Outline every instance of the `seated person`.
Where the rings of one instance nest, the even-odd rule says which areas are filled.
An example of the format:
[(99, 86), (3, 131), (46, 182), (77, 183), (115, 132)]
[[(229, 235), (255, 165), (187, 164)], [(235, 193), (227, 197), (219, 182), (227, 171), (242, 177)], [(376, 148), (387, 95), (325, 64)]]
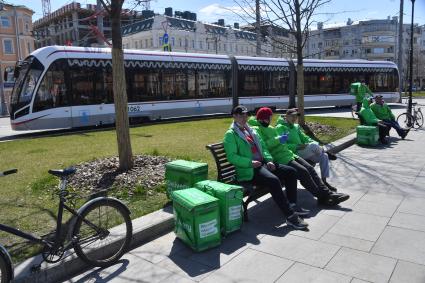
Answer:
[(400, 126), (396, 120), (394, 115), (388, 105), (384, 102), (383, 97), (382, 95), (379, 95), (375, 96), (375, 103), (373, 103), (369, 106), (377, 118), (381, 120), (384, 124), (393, 128), (397, 131), (398, 135), (403, 139), (406, 137), (410, 129), (404, 129)]
[[(278, 175), (283, 175), (283, 171), (278, 164), (274, 164), (270, 155), (261, 140), (251, 128), (247, 124), (248, 116), (246, 107), (242, 106), (236, 106), (232, 111), (234, 121), (225, 134), (223, 142), (226, 155), (229, 162), (235, 166), (237, 182), (251, 182), (255, 184), (269, 187), (273, 199), (286, 217), (286, 223), (296, 229), (304, 229), (309, 225), (297, 215), (291, 207), (286, 196), (282, 190), (282, 185)], [(292, 195), (297, 191), (289, 193)]]
[(298, 178), (303, 186), (318, 199), (319, 204), (332, 205), (330, 206), (336, 205), (348, 199), (350, 197), (345, 194), (333, 193), (329, 189), (321, 180), (311, 165), (303, 159), (290, 151), (286, 142), (288, 135), (279, 135), (277, 130), (273, 127), (269, 125), (273, 114), (272, 109), (265, 107), (258, 109), (256, 117), (249, 120), (250, 125), (252, 125), (266, 146), (268, 151), (271, 155), (275, 163), (288, 166), (294, 168), (297, 172)]
[(304, 159), (312, 162), (313, 163), (319, 163), (323, 183), (332, 191), (338, 191), (335, 187), (331, 186), (327, 181), (330, 175), (330, 170), (329, 159), (333, 160), (337, 159), (335, 155), (327, 152), (315, 141), (305, 134), (297, 123), (296, 123), (298, 115), (297, 109), (293, 108), (288, 110), (286, 113), (286, 118), (279, 117), (276, 128), (279, 134), (287, 133), (289, 137), (287, 142), (290, 150)]
[(378, 126), (379, 132), (379, 141), (383, 144), (388, 144), (388, 140), (387, 142), (386, 137), (388, 135), (390, 128), (391, 127), (387, 125), (377, 118), (376, 117), (372, 110), (370, 108), (368, 99), (364, 99), (363, 102), (362, 107), (359, 113), (359, 117), (366, 126)]

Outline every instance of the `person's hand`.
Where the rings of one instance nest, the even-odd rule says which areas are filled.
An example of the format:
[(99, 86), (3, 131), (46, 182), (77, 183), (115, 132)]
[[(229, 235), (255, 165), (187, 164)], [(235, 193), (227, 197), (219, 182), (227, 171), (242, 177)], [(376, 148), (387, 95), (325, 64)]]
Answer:
[(274, 171), (276, 168), (275, 164), (273, 162), (269, 162), (267, 163), (267, 167), (270, 171)]
[(298, 150), (302, 150), (306, 148), (307, 146), (307, 144), (299, 144), (297, 147)]
[(252, 163), (253, 168), (257, 168), (262, 166), (262, 163), (259, 161), (253, 160)]
[(287, 141), (289, 136), (287, 135), (289, 134), (284, 134), (280, 136), (279, 139), (280, 143), (286, 143), (286, 141)]

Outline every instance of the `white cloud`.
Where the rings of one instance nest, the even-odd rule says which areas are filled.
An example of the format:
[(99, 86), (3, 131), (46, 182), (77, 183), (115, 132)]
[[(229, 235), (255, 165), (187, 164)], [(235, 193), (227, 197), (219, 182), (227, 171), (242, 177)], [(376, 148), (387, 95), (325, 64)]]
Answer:
[(240, 21), (241, 17), (237, 15), (243, 15), (244, 13), (240, 7), (238, 6), (223, 6), (217, 3), (213, 3), (200, 9), (198, 12), (198, 18), (203, 21), (210, 22), (214, 22), (221, 18), (225, 19), (226, 23), (226, 24), (231, 22), (234, 21)]

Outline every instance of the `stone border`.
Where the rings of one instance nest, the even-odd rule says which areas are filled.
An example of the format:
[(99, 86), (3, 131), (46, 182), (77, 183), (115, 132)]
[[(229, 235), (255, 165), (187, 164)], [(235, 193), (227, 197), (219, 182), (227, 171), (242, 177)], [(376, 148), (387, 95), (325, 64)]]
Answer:
[[(67, 279), (72, 276), (82, 272), (90, 268), (74, 254), (55, 264), (49, 264), (43, 263), (40, 271), (35, 273), (31, 273), (31, 266), (41, 261), (41, 256), (39, 255), (27, 260), (15, 267), (15, 282), (35, 283), (60, 282)], [(133, 220), (133, 236), (131, 248), (135, 248), (146, 242), (171, 231), (174, 227), (174, 222), (171, 205), (165, 208)], [(356, 134), (353, 133), (332, 143), (325, 145), (326, 150), (334, 153), (338, 153), (356, 143)]]

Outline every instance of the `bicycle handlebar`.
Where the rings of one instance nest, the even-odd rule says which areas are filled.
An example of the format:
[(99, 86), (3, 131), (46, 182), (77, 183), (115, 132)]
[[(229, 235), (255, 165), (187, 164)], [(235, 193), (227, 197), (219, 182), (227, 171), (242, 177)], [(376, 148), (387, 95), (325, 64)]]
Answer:
[(17, 173), (18, 170), (16, 169), (9, 169), (11, 170), (7, 170), (3, 172), (0, 172), (0, 177), (1, 177), (12, 174)]

